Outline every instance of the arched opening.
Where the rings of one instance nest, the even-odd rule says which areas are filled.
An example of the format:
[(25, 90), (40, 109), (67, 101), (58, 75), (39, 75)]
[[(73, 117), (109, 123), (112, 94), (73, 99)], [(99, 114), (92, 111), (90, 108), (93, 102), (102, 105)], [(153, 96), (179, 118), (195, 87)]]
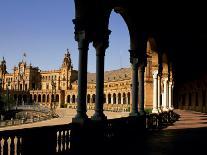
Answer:
[(87, 97), (87, 103), (90, 103), (91, 97), (90, 99), (90, 94), (88, 94)]
[(116, 94), (114, 92), (113, 97), (113, 104), (116, 104)]
[(123, 93), (123, 104), (126, 104), (126, 95), (127, 94)]
[(22, 95), (19, 95), (18, 98), (18, 102), (19, 104), (22, 103)]
[(76, 100), (75, 95), (72, 95), (72, 103), (75, 103)]
[(54, 102), (59, 102), (59, 95), (57, 93), (56, 96), (55, 100), (57, 100)]
[(30, 103), (33, 103), (32, 96), (32, 94), (30, 94)]
[(41, 100), (41, 95), (39, 93), (38, 97), (38, 101), (40, 104)]
[(70, 95), (68, 95), (67, 98), (67, 103), (70, 103)]
[(44, 93), (42, 97), (42, 102), (45, 102), (46, 100), (46, 95)]
[(95, 94), (93, 94), (92, 97), (92, 103), (95, 103)]
[(127, 95), (128, 101), (129, 106), (130, 104), (130, 92), (128, 92)]
[(108, 104), (111, 104), (111, 94), (108, 94)]
[(121, 104), (121, 93), (118, 93), (118, 104)]
[(26, 103), (27, 103), (27, 95), (25, 93), (23, 96), (23, 102)]
[(37, 95), (35, 93), (34, 98), (34, 102), (37, 102)]
[(52, 94), (51, 97), (51, 102), (54, 102), (54, 94)]
[[(123, 15), (120, 14), (113, 11), (112, 11), (110, 15), (109, 22), (109, 28), (111, 31), (111, 33), (109, 37), (110, 43), (110, 45), (107, 50), (110, 52), (106, 52), (106, 61), (105, 66), (106, 70), (119, 69), (126, 67), (129, 68), (130, 66), (129, 58), (129, 54), (128, 50), (130, 49), (130, 39), (128, 27), (125, 20)], [(115, 79), (116, 79), (120, 77), (115, 77)]]
[(50, 101), (50, 97), (48, 93), (47, 98), (47, 102), (49, 102)]

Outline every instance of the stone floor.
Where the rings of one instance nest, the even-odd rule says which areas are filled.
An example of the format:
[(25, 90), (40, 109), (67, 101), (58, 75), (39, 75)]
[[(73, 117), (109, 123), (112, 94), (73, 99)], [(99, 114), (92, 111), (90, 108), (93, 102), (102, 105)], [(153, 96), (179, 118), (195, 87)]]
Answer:
[[(44, 126), (50, 126), (55, 125), (68, 124), (72, 122), (72, 118), (75, 116), (76, 112), (76, 110), (74, 109), (69, 109), (61, 108), (63, 109), (58, 109), (57, 112), (58, 113), (60, 117), (44, 121), (36, 122), (34, 123), (24, 124), (16, 126), (12, 126), (4, 127), (0, 128), (0, 131), (9, 130), (21, 129), (26, 128), (30, 128)], [(130, 116), (128, 112), (114, 112), (106, 111), (104, 112), (108, 119), (124, 117)], [(95, 110), (89, 110), (88, 109), (87, 114), (90, 118), (93, 115), (94, 111)]]
[(176, 110), (177, 113), (181, 115), (181, 118), (176, 122), (172, 125), (162, 130), (158, 131), (153, 131), (149, 132), (144, 141), (143, 148), (145, 148), (140, 150), (143, 154), (150, 155), (175, 155), (180, 154), (184, 155), (195, 154), (193, 155), (202, 154), (207, 154), (207, 148), (206, 150), (207, 144), (207, 114), (197, 112), (180, 110)]

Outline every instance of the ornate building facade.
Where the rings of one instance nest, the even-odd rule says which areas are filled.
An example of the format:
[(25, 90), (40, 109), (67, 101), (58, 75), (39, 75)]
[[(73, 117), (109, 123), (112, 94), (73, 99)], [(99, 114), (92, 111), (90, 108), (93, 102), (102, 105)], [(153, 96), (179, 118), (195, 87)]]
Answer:
[[(9, 74), (6, 70), (6, 62), (4, 59), (1, 63), (0, 70), (0, 77), (2, 80), (2, 87), (5, 93), (9, 90), (10, 96), (15, 100), (17, 104), (33, 104), (38, 103), (44, 106), (51, 106), (52, 102), (58, 107), (77, 108), (78, 76), (78, 71), (73, 69), (72, 62), (68, 48), (65, 55), (60, 69), (58, 70), (45, 71), (41, 71), (38, 67), (33, 67), (31, 64), (27, 65), (26, 61), (19, 62), (18, 66), (14, 66), (14, 72)], [(132, 72), (131, 68), (121, 68), (121, 69), (109, 71), (105, 71), (104, 76), (104, 109), (112, 111), (130, 111), (132, 98), (131, 92), (132, 82)], [(154, 70), (158, 69), (158, 54), (153, 46), (153, 44), (148, 41), (147, 46), (147, 64), (145, 67), (145, 74), (144, 78), (145, 96), (144, 103), (145, 101), (145, 108), (154, 108), (158, 109), (158, 107), (153, 107), (153, 78)], [(87, 73), (87, 109), (94, 109), (95, 104), (96, 84), (96, 73)], [(164, 92), (163, 87), (162, 90)]]

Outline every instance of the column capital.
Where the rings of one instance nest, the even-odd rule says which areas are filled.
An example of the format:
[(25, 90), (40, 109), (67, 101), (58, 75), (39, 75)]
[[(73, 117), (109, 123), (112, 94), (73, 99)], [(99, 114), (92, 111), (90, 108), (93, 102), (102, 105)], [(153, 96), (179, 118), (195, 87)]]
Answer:
[(152, 74), (153, 74), (153, 79), (157, 79), (158, 75), (158, 70), (154, 70)]

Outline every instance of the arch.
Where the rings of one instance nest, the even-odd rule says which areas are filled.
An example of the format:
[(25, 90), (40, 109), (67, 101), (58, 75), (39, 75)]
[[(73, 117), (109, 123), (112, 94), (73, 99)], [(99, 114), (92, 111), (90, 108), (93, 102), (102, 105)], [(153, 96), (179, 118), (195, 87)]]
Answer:
[(46, 95), (44, 93), (42, 97), (42, 102), (45, 102), (46, 100)]
[(123, 104), (126, 104), (126, 95), (127, 94), (123, 93)]
[(92, 97), (92, 103), (95, 103), (95, 94), (93, 94)]
[(55, 101), (55, 102), (59, 102), (59, 94), (56, 94)]
[(54, 94), (52, 94), (51, 97), (51, 102), (54, 102)]
[(32, 94), (30, 94), (30, 103), (32, 103), (33, 102), (32, 98)]
[(70, 95), (68, 95), (67, 98), (67, 103), (70, 103)]
[(111, 104), (111, 94), (108, 94), (108, 104)]
[(121, 104), (121, 93), (118, 93), (118, 104)]
[(34, 94), (34, 102), (37, 102), (37, 96), (38, 95)]
[(18, 95), (18, 103), (22, 103), (22, 95)]
[(38, 97), (38, 101), (40, 104), (41, 100), (41, 95), (39, 93)]
[(90, 94), (88, 94), (87, 97), (87, 103), (90, 103), (91, 97), (90, 99)]
[(25, 94), (24, 93), (23, 98), (24, 103), (27, 103), (27, 95)]
[(76, 98), (75, 95), (72, 95), (72, 103), (75, 103), (76, 102)]
[(51, 101), (50, 100), (50, 95), (48, 93), (47, 98), (47, 102)]
[(117, 98), (116, 100), (116, 94), (114, 92), (113, 94), (113, 104), (117, 104), (116, 103)]
[(130, 92), (128, 92), (127, 95), (128, 100), (128, 104), (130, 104)]

